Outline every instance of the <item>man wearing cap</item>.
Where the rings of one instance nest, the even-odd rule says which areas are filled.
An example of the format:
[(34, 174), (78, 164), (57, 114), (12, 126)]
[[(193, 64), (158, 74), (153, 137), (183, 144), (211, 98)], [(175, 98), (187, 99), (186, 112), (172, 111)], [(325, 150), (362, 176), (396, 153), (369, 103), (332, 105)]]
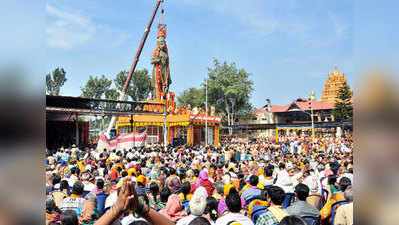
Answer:
[(95, 185), (89, 181), (90, 179), (90, 174), (87, 172), (83, 172), (81, 176), (82, 182), (84, 185), (84, 191), (90, 192), (96, 188), (96, 185)]
[(194, 194), (189, 203), (189, 206), (191, 214), (179, 220), (176, 225), (187, 225), (196, 218), (202, 215), (203, 214), (206, 207), (206, 200), (204, 196), (199, 193), (201, 192), (194, 192)]
[(143, 175), (139, 175), (136, 180), (136, 191), (138, 195), (144, 195), (148, 193), (147, 189), (145, 188), (146, 182), (146, 177)]
[(68, 152), (68, 150), (64, 150), (61, 157), (61, 165), (63, 166), (67, 166), (68, 163), (71, 157), (70, 156)]

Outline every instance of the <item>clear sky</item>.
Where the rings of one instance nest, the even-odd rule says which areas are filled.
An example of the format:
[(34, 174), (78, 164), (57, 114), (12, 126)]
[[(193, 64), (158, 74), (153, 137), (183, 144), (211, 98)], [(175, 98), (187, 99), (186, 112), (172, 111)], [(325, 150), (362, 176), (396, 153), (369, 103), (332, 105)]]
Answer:
[[(352, 87), (356, 78), (354, 64), (354, 38), (355, 24), (362, 28), (363, 23), (353, 19), (356, 12), (353, 0), (326, 1), (318, 0), (188, 0), (166, 0), (162, 5), (165, 10), (163, 22), (167, 24), (168, 34), (167, 41), (170, 57), (171, 74), (173, 81), (171, 90), (178, 94), (188, 87), (198, 87), (207, 75), (207, 67), (211, 66), (214, 57), (222, 61), (233, 62), (252, 74), (251, 78), (254, 82), (254, 91), (251, 98), (252, 104), (256, 107), (262, 106), (266, 98), (270, 98), (273, 104), (284, 105), (299, 97), (308, 97), (313, 89), (318, 99), (321, 97), (321, 91), (329, 73), (333, 71), (335, 64), (344, 74)], [(80, 0), (48, 0), (45, 6), (45, 41), (46, 73), (59, 66), (66, 70), (68, 80), (61, 91), (61, 95), (80, 96), (80, 87), (84, 85), (90, 75), (104, 75), (111, 79), (122, 69), (129, 69), (138, 48), (139, 43), (154, 7), (156, 0), (120, 0), (116, 1)], [(156, 38), (156, 27), (159, 17), (158, 13), (136, 69), (148, 68), (151, 72), (150, 55), (155, 46)], [(371, 8), (364, 8), (359, 13)]]

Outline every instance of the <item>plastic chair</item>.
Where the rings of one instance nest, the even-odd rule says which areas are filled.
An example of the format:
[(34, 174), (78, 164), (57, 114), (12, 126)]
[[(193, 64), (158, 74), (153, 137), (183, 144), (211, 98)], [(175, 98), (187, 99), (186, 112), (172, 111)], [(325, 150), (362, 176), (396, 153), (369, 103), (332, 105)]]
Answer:
[(321, 220), (321, 216), (316, 217), (310, 216), (303, 216), (302, 219), (304, 219), (307, 223), (309, 225), (320, 225)]
[(329, 194), (329, 193), (326, 189), (322, 189), (321, 193), (322, 195), (322, 197), (319, 202), (320, 209), (322, 209), (327, 202)]
[(270, 204), (266, 201), (260, 200), (255, 200), (251, 202), (248, 206), (246, 212), (246, 217), (247, 215), (250, 219), (252, 218), (252, 214), (254, 211), (255, 210), (260, 208), (261, 207), (268, 207), (269, 205)]
[(265, 187), (264, 185), (264, 190), (266, 190), (273, 186), (274, 185), (266, 185)]
[(313, 206), (319, 210), (321, 210), (321, 202), (322, 196), (319, 194), (312, 194), (307, 197), (306, 202)]
[(348, 204), (348, 201), (344, 200), (342, 201), (338, 201), (332, 204), (331, 208), (332, 214), (331, 213), (332, 219), (332, 225), (334, 225), (334, 223), (336, 211), (338, 207), (343, 205)]
[(189, 205), (189, 201), (187, 200), (186, 200), (182, 202), (183, 206), (185, 209), (185, 210), (189, 216), (191, 214)]
[(283, 203), (283, 207), (284, 209), (290, 206), (293, 201), (294, 203), (295, 197), (295, 193), (286, 193), (286, 195)]
[(97, 197), (97, 209), (98, 211), (101, 215), (104, 214), (105, 210), (104, 211), (105, 206), (105, 202), (107, 197), (108, 197), (108, 194), (100, 193), (102, 194), (98, 194), (96, 195)]
[(253, 211), (251, 215), (251, 219), (254, 224), (256, 224), (256, 222), (259, 217), (260, 216), (265, 213), (268, 207), (262, 206), (254, 206), (254, 207)]
[(256, 196), (252, 198), (245, 200), (246, 206), (249, 206), (250, 203), (255, 200), (261, 200), (261, 196), (259, 195), (260, 196)]
[(89, 192), (90, 191), (83, 191), (82, 196), (83, 199)]

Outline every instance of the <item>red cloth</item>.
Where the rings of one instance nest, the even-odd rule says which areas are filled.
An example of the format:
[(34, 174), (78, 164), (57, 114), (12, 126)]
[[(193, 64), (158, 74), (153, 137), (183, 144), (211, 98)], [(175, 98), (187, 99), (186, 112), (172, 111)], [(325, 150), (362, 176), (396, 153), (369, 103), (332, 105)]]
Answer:
[(200, 186), (203, 186), (206, 190), (208, 194), (208, 196), (212, 196), (213, 194), (213, 192), (215, 188), (213, 183), (208, 180), (204, 180), (206, 181), (201, 181)]
[(117, 173), (116, 169), (114, 169), (111, 171), (110, 178), (111, 176), (111, 180), (116, 180), (118, 177), (118, 171)]
[(198, 187), (194, 184), (190, 184), (190, 194), (194, 194), (194, 193), (197, 188)]

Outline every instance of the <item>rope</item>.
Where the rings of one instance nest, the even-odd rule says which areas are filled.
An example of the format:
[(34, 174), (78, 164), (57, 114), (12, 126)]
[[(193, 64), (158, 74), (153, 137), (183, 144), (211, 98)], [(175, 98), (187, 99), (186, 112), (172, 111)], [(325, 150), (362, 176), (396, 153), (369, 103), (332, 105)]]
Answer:
[(160, 25), (164, 16), (164, 8), (161, 9), (161, 14), (158, 24)]

